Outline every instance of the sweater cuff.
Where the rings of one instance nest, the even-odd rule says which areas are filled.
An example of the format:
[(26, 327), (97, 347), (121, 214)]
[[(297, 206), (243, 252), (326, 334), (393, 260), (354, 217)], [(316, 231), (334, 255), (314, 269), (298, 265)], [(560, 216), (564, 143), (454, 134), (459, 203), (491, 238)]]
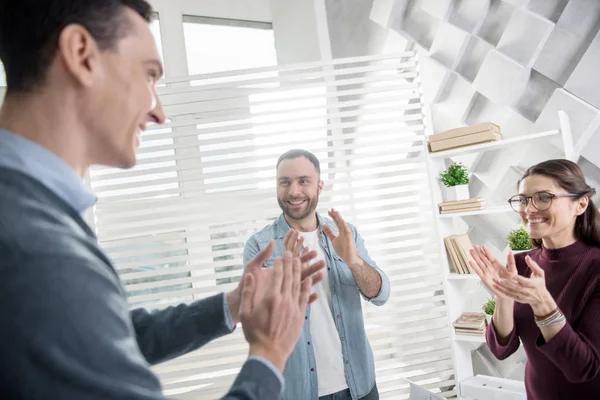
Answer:
[[(506, 344), (501, 344), (499, 340), (498, 335), (494, 323), (492, 319), (486, 331), (486, 341), (491, 352), (499, 359), (503, 359), (509, 356), (516, 351), (515, 342), (518, 342), (518, 336), (514, 327), (506, 340)], [(518, 348), (518, 343), (517, 343), (516, 347)]]
[(546, 342), (540, 331), (536, 340), (536, 348), (552, 361), (558, 365), (560, 365), (561, 355), (566, 351), (570, 352), (570, 349), (565, 349), (570, 339), (576, 334), (568, 322), (550, 341)]

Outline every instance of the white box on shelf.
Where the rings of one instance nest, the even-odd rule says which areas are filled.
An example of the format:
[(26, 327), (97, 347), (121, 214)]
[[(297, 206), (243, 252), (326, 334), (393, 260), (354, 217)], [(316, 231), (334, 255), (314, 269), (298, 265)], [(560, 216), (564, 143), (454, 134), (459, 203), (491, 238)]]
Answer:
[(587, 49), (580, 61), (568, 79), (564, 88), (576, 96), (596, 107), (600, 109), (600, 91), (596, 88), (600, 87), (600, 74), (598, 74), (598, 67), (600, 64), (600, 30)]
[(542, 131), (537, 129), (536, 130), (533, 122), (516, 111), (513, 107), (506, 106), (496, 108), (492, 118), (494, 122), (501, 126), (504, 138), (514, 138), (529, 134)]
[(382, 54), (391, 54), (409, 51), (412, 41), (408, 40), (406, 37), (392, 29), (389, 29), (382, 49)]
[(460, 59), (466, 47), (468, 39), (470, 35), (465, 31), (451, 24), (445, 22), (440, 24), (435, 38), (430, 49), (430, 56), (448, 68), (453, 69)]
[(509, 106), (513, 105), (520, 96), (524, 89), (529, 77), (529, 69), (499, 52), (493, 50), (489, 51), (474, 81), (474, 88), (496, 104)]
[(564, 110), (570, 118), (573, 141), (576, 145), (580, 138), (589, 136), (600, 127), (600, 110), (583, 101), (572, 94), (563, 89), (556, 89), (536, 121), (534, 126), (538, 130), (546, 130), (557, 126), (558, 122), (558, 110)]
[(560, 87), (559, 84), (539, 72), (535, 70), (531, 70), (530, 77), (523, 92), (517, 102), (515, 108), (519, 113), (530, 121), (535, 121), (539, 116), (555, 90)]
[(530, 0), (527, 7), (531, 11), (556, 23), (557, 22), (565, 7), (569, 0)]
[(600, 1), (580, 0), (570, 0), (566, 5), (557, 22), (557, 26), (564, 28), (574, 33), (583, 38), (589, 37), (589, 36), (594, 34), (594, 30), (596, 26), (600, 12)]
[(490, 0), (456, 0), (448, 19), (450, 23), (470, 33), (479, 30), (490, 7)]
[(465, 200), (469, 199), (469, 188), (468, 184), (459, 185), (450, 187), (443, 187), (444, 201), (454, 201)]
[(447, 68), (435, 60), (427, 56), (422, 55), (423, 52), (419, 53), (420, 63), (421, 75), (427, 77), (427, 79), (422, 81), (423, 96), (425, 103), (430, 104), (436, 103), (443, 87), (448, 79), (450, 72)]
[(464, 122), (472, 106), (475, 99), (475, 90), (469, 82), (455, 72), (451, 72), (448, 77), (446, 83), (442, 89), (437, 102), (436, 107), (446, 115), (452, 116), (456, 121), (461, 123)]
[(566, 81), (571, 74), (582, 54), (580, 54), (580, 48), (585, 45), (585, 39), (557, 25), (552, 31), (541, 52), (533, 65), (533, 68), (546, 76), (564, 86)]
[(431, 108), (432, 114), (433, 132), (438, 133), (442, 132), (459, 127), (466, 126), (454, 115), (447, 115), (446, 113), (439, 109), (437, 104), (434, 104)]
[(403, 16), (407, 7), (409, 0), (374, 0), (370, 13), (369, 18), (374, 22), (385, 28), (389, 28), (392, 20), (394, 16)]
[(527, 6), (530, 0), (500, 0), (505, 3), (510, 4), (516, 7), (522, 7)]
[(577, 154), (579, 154), (598, 167), (600, 167), (600, 129), (599, 129), (585, 141), (578, 145), (575, 150)]
[(453, 1), (451, 0), (421, 0), (419, 3), (422, 10), (435, 17), (441, 20), (446, 20), (451, 8)]
[(459, 383), (460, 396), (470, 398), (474, 400), (526, 400), (526, 393), (524, 383), (525, 382), (482, 375), (476, 375), (476, 376), (465, 379)]
[(521, 64), (529, 67), (533, 65), (552, 31), (554, 24), (548, 20), (536, 14), (520, 8), (514, 11), (497, 46), (497, 49)]
[(457, 72), (466, 79), (471, 82), (474, 81), (481, 66), (488, 52), (494, 47), (484, 40), (472, 35), (468, 41), (462, 56), (456, 68)]
[(439, 25), (439, 20), (421, 9), (419, 8), (407, 12), (408, 15), (403, 20), (402, 27), (403, 31), (415, 41), (419, 45), (424, 49), (429, 50), (434, 39)]
[(495, 46), (497, 45), (512, 14), (515, 9), (515, 6), (498, 0), (493, 0), (483, 22), (475, 32), (473, 33)]

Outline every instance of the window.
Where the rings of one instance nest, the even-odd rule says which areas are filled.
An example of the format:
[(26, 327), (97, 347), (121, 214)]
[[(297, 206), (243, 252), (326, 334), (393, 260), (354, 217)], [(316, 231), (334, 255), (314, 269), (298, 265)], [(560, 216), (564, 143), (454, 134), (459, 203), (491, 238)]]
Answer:
[[(108, 246), (122, 274), (131, 303), (157, 307), (207, 296), (234, 288), (242, 269), (243, 246), (249, 235), (277, 218), (280, 212), (274, 190), (275, 163), (280, 153), (292, 147), (312, 150), (320, 159), (327, 185), (318, 205), (321, 213), (334, 206), (359, 229), (372, 256), (387, 273), (393, 286), (389, 304), (383, 308), (364, 306), (366, 328), (375, 356), (379, 390), (388, 398), (408, 398), (408, 389), (403, 377), (451, 397), (454, 386), (450, 341), (438, 255), (429, 233), (435, 226), (426, 174), (424, 129), (415, 61), (399, 58), (366, 58), (360, 61), (335, 60), (335, 68), (296, 66), (270, 67), (194, 78), (196, 84), (161, 88), (161, 98), (170, 119), (165, 127), (151, 126), (141, 149), (140, 165), (129, 171), (102, 170), (91, 173), (91, 182), (100, 197), (94, 216), (101, 246)], [(226, 392), (246, 357), (247, 347), (240, 328), (200, 350), (154, 367), (161, 379), (166, 395), (184, 399), (217, 399)], [(215, 75), (229, 78), (217, 82)]]
[(185, 43), (189, 74), (193, 75), (275, 65), (277, 63), (272, 25), (269, 23), (212, 18), (193, 16), (184, 16), (183, 20)]

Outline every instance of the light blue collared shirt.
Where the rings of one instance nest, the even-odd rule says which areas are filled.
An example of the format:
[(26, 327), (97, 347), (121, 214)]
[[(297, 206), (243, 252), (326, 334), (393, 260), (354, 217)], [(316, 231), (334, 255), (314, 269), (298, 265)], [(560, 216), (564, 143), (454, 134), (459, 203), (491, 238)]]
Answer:
[(94, 205), (96, 201), (95, 195), (88, 190), (80, 176), (62, 159), (42, 146), (19, 135), (0, 129), (0, 167), (14, 170), (34, 178), (58, 196), (79, 213), (83, 214), (86, 210)]
[[(82, 178), (62, 159), (42, 146), (21, 136), (0, 128), (0, 167), (17, 171), (35, 179), (54, 193), (80, 214), (82, 214), (96, 203), (97, 198), (85, 185)], [(223, 307), (227, 326), (233, 332), (234, 326), (227, 302), (226, 294), (223, 294)], [(268, 361), (260, 357), (254, 357), (249, 358), (261, 361), (274, 372), (281, 382), (283, 388), (284, 380), (281, 372)]]
[[(317, 213), (320, 235), (320, 245), (324, 252), (332, 297), (333, 317), (341, 342), (347, 383), (353, 399), (365, 397), (375, 386), (375, 370), (374, 357), (365, 330), (360, 296), (375, 305), (380, 306), (387, 302), (391, 290), (389, 278), (370, 257), (362, 239), (353, 224), (348, 224), (352, 234), (358, 255), (370, 266), (378, 272), (381, 278), (381, 289), (375, 297), (368, 298), (362, 293), (349, 267), (335, 251), (330, 239), (323, 232), (322, 228), (326, 223), (337, 236), (339, 230), (333, 221)], [(300, 338), (286, 364), (284, 374), (286, 385), (282, 399), (287, 400), (318, 400), (318, 372), (312, 342), (319, 339), (311, 336), (310, 306), (309, 305)], [(282, 213), (279, 218), (249, 238), (244, 249), (244, 263), (248, 261), (267, 246), (271, 240), (275, 240), (275, 249), (271, 257), (265, 262), (264, 266), (272, 266), (276, 256), (282, 256), (284, 252), (283, 240), (290, 228)]]

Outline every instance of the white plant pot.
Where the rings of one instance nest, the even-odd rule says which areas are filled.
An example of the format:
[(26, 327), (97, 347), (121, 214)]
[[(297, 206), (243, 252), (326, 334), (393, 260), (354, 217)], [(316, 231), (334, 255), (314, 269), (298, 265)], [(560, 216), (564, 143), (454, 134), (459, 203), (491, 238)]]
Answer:
[(514, 254), (516, 254), (531, 251), (529, 250), (509, 250)]
[(490, 315), (486, 314), (486, 320), (488, 325), (492, 324), (491, 323), (492, 317), (492, 315)]
[(468, 183), (463, 185), (459, 185), (450, 187), (444, 187), (444, 201), (451, 201), (466, 200), (470, 198), (469, 189)]

